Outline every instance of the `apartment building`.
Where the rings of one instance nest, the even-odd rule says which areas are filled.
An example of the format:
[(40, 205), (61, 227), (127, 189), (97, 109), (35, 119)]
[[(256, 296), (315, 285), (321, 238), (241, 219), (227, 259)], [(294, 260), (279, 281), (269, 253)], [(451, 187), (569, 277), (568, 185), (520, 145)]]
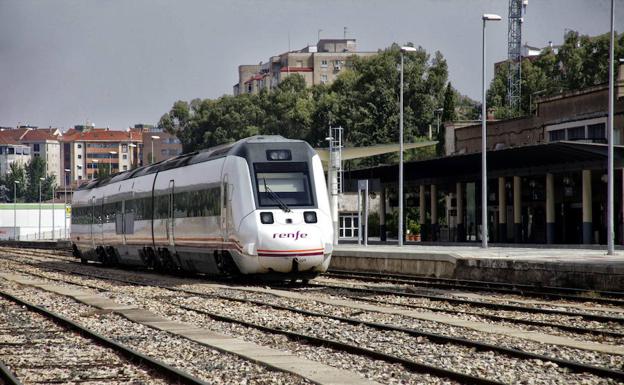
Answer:
[(86, 181), (97, 177), (99, 165), (103, 165), (109, 169), (111, 173), (130, 170), (141, 165), (140, 156), (142, 145), (142, 129), (129, 129), (125, 131), (113, 130), (106, 128), (99, 128), (78, 126), (67, 131), (63, 136), (62, 156), (64, 169), (71, 170), (66, 178), (66, 183), (78, 185)]
[(0, 174), (4, 175), (8, 169), (10, 163), (14, 161), (21, 161), (24, 165), (33, 157), (42, 157), (46, 162), (46, 174), (49, 176), (54, 176), (58, 182), (61, 174), (60, 149), (60, 143), (61, 133), (59, 129), (55, 128), (21, 127), (17, 128), (3, 129), (0, 133), (0, 140), (4, 166), (0, 166)]
[(363, 57), (375, 55), (377, 52), (357, 52), (356, 39), (320, 39), (315, 46), (308, 46), (296, 51), (291, 51), (271, 57), (268, 62), (255, 65), (240, 65), (238, 69), (239, 79), (238, 83), (233, 86), (233, 94), (237, 95), (246, 93), (251, 94), (257, 93), (264, 89), (270, 90), (275, 87), (284, 79), (292, 74), (300, 74), (305, 80), (307, 86), (332, 83), (339, 73), (350, 65), (350, 61), (355, 56)]
[(142, 162), (146, 165), (168, 159), (176, 156), (182, 154), (182, 145), (180, 141), (177, 137), (158, 128), (154, 128), (142, 133), (142, 140), (144, 147)]

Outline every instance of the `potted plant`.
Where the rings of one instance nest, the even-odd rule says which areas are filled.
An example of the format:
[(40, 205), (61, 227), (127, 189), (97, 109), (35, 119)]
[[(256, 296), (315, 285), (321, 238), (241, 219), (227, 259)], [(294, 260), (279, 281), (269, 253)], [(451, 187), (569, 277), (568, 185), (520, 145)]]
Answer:
[(410, 221), (408, 225), (408, 240), (413, 241), (419, 242), (421, 240), (420, 233), (421, 228), (420, 224), (416, 221)]

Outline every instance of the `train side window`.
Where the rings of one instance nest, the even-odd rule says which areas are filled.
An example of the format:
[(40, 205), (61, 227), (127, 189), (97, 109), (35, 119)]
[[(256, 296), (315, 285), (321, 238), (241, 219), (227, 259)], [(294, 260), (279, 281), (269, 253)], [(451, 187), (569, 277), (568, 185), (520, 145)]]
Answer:
[(228, 185), (227, 181), (223, 183), (223, 207), (226, 208), (227, 208), (228, 204), (227, 205), (228, 199)]

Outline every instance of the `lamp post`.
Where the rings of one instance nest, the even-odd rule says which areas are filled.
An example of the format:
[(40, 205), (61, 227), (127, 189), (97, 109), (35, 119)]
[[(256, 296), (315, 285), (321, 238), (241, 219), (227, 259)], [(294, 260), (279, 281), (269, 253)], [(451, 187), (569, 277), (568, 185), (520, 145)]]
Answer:
[(151, 138), (151, 160), (150, 164), (153, 164), (154, 162), (155, 157), (154, 156), (154, 140), (156, 140), (160, 139), (160, 136), (156, 135), (152, 135)]
[(16, 187), (20, 182), (16, 180), (13, 181), (14, 187), (14, 228), (13, 239), (15, 240), (17, 239), (17, 235), (16, 216)]
[(614, 146), (613, 134), (614, 112), (614, 35), (614, 0), (611, 0), (610, 36), (609, 61), (609, 86), (608, 117), (607, 131), (608, 141), (608, 157), (607, 172), (608, 176), (607, 219), (607, 255), (614, 255)]
[(434, 111), (434, 112), (437, 116), (437, 127), (436, 134), (439, 135), (439, 131), (440, 125), (441, 116), (444, 110), (443, 108), (439, 108), (435, 110)]
[(112, 175), (112, 159), (113, 155), (117, 154), (117, 151), (109, 151), (109, 175)]
[(404, 227), (403, 222), (403, 194), (403, 155), (404, 150), (403, 137), (403, 90), (404, 86), (403, 82), (404, 72), (404, 54), (407, 52), (417, 52), (416, 48), (407, 46), (403, 46), (400, 50), (401, 55), (400, 78), (400, 124), (399, 131), (400, 151), (399, 174), (399, 207), (398, 230), (398, 245), (399, 247), (403, 246)]
[(135, 150), (133, 149), (137, 147), (137, 145), (133, 143), (129, 143), (128, 146), (131, 149), (129, 150), (130, 156), (130, 169), (133, 169), (134, 163), (134, 157), (135, 159), (134, 152)]
[(71, 170), (69, 169), (64, 169), (64, 210), (63, 214), (64, 222), (64, 237), (66, 240), (67, 236), (67, 173), (71, 172)]
[(40, 177), (39, 180), (39, 200), (38, 227), (38, 239), (41, 239), (41, 207), (42, 197), (42, 193), (41, 182), (46, 179), (42, 177)]
[(494, 14), (483, 14), (482, 17), (483, 24), (482, 33), (482, 183), (481, 187), (482, 223), (482, 248), (488, 248), (488, 229), (487, 206), (487, 163), (486, 154), (487, 150), (486, 135), (487, 108), (486, 105), (486, 68), (485, 64), (486, 58), (486, 21), (501, 21), (501, 16)]
[(54, 199), (55, 201), (55, 187), (53, 183), (52, 188), (52, 231), (52, 235), (51, 239), (54, 240), (55, 234), (55, 210)]

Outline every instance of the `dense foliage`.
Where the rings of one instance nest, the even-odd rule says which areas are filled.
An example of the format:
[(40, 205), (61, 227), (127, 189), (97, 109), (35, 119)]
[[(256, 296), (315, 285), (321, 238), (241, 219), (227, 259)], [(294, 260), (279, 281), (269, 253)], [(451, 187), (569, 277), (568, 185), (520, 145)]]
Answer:
[[(229, 142), (255, 134), (278, 134), (290, 138), (304, 139), (314, 146), (325, 146), (329, 126), (342, 126), (344, 130), (344, 140), (348, 146), (363, 146), (398, 141), (399, 111), (400, 47), (395, 44), (369, 58), (351, 57), (348, 66), (331, 85), (306, 86), (303, 77), (295, 73), (287, 77), (271, 92), (263, 91), (255, 95), (223, 96), (214, 100), (177, 101), (168, 113), (162, 116), (159, 124), (168, 131), (178, 136), (183, 143), (185, 152)], [(416, 141), (428, 134), (430, 125), (436, 126), (435, 110), (445, 106), (455, 106), (455, 100), (461, 100), (469, 116), (474, 108), (474, 103), (465, 103), (468, 99), (457, 94), (448, 83), (448, 70), (446, 61), (441, 53), (429, 54), (421, 47), (415, 52), (405, 54), (404, 80), (404, 125), (406, 142)], [(442, 117), (455, 116), (455, 111)]]
[[(575, 31), (568, 31), (565, 36), (563, 44), (556, 52), (552, 49), (548, 48), (537, 57), (523, 60), (521, 66), (522, 79), (521, 84), (521, 111), (510, 111), (507, 105), (507, 88), (508, 65), (504, 64), (500, 65), (490, 85), (487, 95), (488, 106), (493, 109), (495, 117), (501, 119), (529, 114), (535, 106), (535, 98), (552, 95), (565, 91), (581, 89), (608, 82), (609, 34), (592, 37), (581, 35)], [(624, 34), (618, 34), (615, 40), (615, 59), (624, 57)]]
[(18, 202), (38, 202), (41, 187), (41, 198), (43, 202), (52, 199), (52, 190), (55, 185), (55, 176), (46, 176), (46, 161), (39, 157), (33, 157), (24, 167), (21, 163), (15, 162), (10, 164), (10, 172), (5, 175), (5, 177), (0, 179), (0, 201), (5, 202), (13, 202), (14, 186)]

